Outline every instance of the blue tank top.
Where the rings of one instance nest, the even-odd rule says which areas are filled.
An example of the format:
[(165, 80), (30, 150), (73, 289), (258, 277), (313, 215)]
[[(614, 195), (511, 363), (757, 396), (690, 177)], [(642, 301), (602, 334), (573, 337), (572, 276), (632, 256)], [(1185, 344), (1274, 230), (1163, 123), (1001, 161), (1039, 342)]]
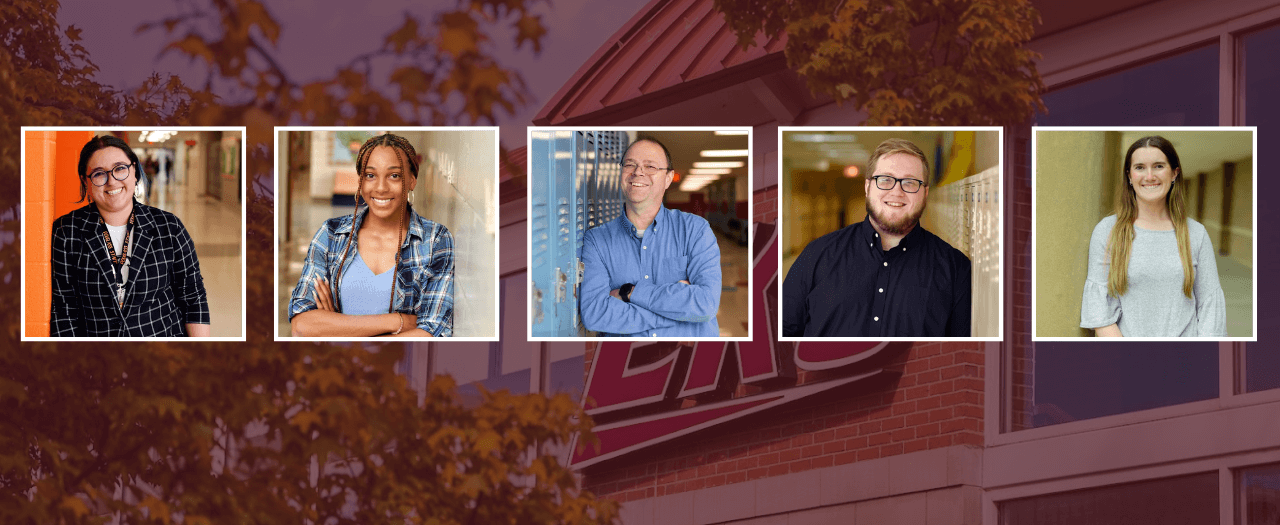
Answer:
[(379, 275), (374, 275), (357, 250), (355, 259), (341, 280), (341, 301), (343, 314), (353, 315), (388, 314), (392, 287), (394, 270), (389, 270)]

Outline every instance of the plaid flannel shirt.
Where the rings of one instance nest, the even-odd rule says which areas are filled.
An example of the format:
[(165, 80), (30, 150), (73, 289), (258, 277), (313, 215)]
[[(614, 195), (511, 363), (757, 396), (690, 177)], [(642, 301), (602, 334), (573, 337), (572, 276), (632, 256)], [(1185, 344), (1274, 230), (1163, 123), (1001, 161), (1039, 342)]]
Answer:
[[(394, 278), (394, 312), (417, 315), (417, 327), (437, 337), (448, 337), (453, 335), (453, 305), (454, 267), (452, 238), (446, 227), (417, 215), (410, 205), (409, 234), (401, 245), (399, 270)], [(314, 281), (318, 278), (327, 282), (330, 288), (335, 309), (341, 313), (341, 278), (355, 260), (354, 253), (348, 253), (344, 266), (338, 269), (343, 252), (348, 243), (357, 242), (359, 228), (368, 211), (368, 206), (361, 206), (354, 220), (350, 214), (327, 220), (311, 241), (298, 284), (293, 289), (289, 306), (289, 319), (303, 312), (317, 309)]]
[(51, 335), (57, 337), (185, 337), (185, 324), (209, 324), (210, 316), (206, 293), (193, 241), (180, 220), (173, 214), (134, 201), (135, 224), (128, 256), (129, 268), (124, 307), (118, 307), (114, 291), (120, 278), (107, 253), (103, 240), (105, 225), (99, 221), (101, 216), (95, 205), (89, 204), (55, 220), (52, 229), (51, 259), (52, 283)]

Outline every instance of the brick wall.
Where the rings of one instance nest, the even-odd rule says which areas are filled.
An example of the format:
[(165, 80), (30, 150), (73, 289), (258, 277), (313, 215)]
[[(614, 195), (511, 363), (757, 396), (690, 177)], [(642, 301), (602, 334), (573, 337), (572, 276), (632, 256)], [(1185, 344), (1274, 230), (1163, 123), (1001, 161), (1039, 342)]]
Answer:
[(1006, 349), (1010, 350), (1011, 362), (1011, 430), (1030, 428), (1034, 398), (1034, 346), (1031, 341), (1031, 280), (1031, 151), (1030, 128), (1026, 126), (1005, 127), (1006, 147), (1006, 194), (1010, 196), (1007, 201), (1005, 224), (1010, 233), (1006, 236), (1012, 249), (1006, 252), (1012, 264), (1007, 268), (1006, 281), (1011, 289), (1006, 291)]
[[(803, 471), (958, 445), (983, 445), (983, 344), (977, 342), (955, 343), (915, 343), (892, 358), (887, 365), (889, 379), (859, 383), (769, 411), (758, 413), (696, 434), (655, 446), (585, 469), (584, 489), (624, 502), (696, 490)], [(823, 380), (822, 375), (800, 372), (800, 384)], [(587, 355), (589, 365), (593, 352)]]
[(753, 195), (753, 222), (775, 224), (777, 217), (777, 198), (778, 186), (770, 186), (770, 187), (755, 191)]

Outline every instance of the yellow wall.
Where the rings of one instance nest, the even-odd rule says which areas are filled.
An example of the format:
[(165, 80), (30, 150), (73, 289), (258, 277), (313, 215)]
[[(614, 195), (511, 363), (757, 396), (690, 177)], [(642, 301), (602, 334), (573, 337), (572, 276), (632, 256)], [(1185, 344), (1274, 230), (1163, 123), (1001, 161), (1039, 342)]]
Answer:
[(1115, 174), (1108, 175), (1107, 151), (1113, 151), (1118, 134), (1114, 132), (1089, 131), (1052, 132), (1039, 130), (1037, 134), (1035, 177), (1035, 251), (1036, 287), (1034, 294), (1036, 317), (1035, 335), (1041, 337), (1066, 337), (1091, 335), (1091, 331), (1079, 328), (1082, 292), (1087, 274), (1089, 241), (1093, 228), (1101, 218), (1111, 213), (1110, 196), (1101, 190), (1115, 183)]

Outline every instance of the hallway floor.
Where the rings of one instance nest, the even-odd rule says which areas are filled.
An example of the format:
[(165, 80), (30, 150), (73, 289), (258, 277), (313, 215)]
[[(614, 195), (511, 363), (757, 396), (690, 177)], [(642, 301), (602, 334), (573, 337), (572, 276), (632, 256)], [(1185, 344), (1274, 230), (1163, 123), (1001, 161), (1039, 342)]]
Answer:
[(245, 227), (241, 204), (234, 202), (226, 203), (206, 195), (193, 184), (178, 180), (168, 182), (155, 178), (148, 204), (177, 215), (191, 236), (195, 245), (211, 314), (211, 337), (243, 337), (244, 262), (242, 240)]

